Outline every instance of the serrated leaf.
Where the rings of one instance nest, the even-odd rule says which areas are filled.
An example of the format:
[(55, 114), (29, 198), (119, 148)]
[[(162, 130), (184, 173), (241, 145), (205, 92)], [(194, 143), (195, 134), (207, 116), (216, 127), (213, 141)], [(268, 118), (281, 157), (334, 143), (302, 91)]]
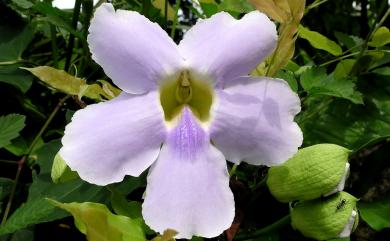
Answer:
[(311, 95), (325, 95), (338, 97), (347, 99), (354, 103), (358, 104), (362, 104), (363, 102), (361, 93), (355, 90), (355, 79), (351, 78), (342, 75), (340, 68), (337, 73), (340, 77), (344, 78), (335, 78), (334, 73), (327, 75), (325, 68), (312, 67), (307, 69), (302, 73), (300, 78), (300, 82), (303, 88)]
[[(303, 113), (298, 119), (298, 123), (305, 134), (304, 145), (312, 145), (320, 143), (333, 143), (345, 146), (349, 149), (356, 151), (368, 146), (390, 138), (390, 102), (389, 95), (386, 89), (390, 83), (383, 81), (373, 82), (372, 76), (361, 77), (360, 88), (365, 97), (365, 105), (357, 105), (346, 100), (325, 98), (322, 96), (312, 96), (307, 99), (305, 105), (308, 110), (316, 110), (315, 114), (309, 111)], [(320, 105), (322, 109), (317, 109)], [(328, 104), (324, 105), (329, 100)]]
[(58, 153), (57, 153), (54, 159), (51, 172), (51, 177), (54, 183), (60, 183), (69, 181), (78, 178), (78, 176), (77, 172), (73, 171), (67, 166), (65, 162)]
[(370, 203), (366, 202), (363, 202), (359, 203), (358, 207), (361, 215), (361, 217), (369, 226), (375, 230), (379, 231), (385, 228), (390, 228), (390, 195), (387, 195), (387, 196), (383, 198)]
[(335, 56), (338, 56), (342, 54), (342, 50), (340, 46), (335, 42), (329, 39), (325, 36), (315, 31), (312, 31), (307, 28), (302, 26), (303, 25), (299, 25), (298, 32), (299, 37), (300, 37), (307, 40), (314, 48), (324, 50)]
[(96, 84), (88, 85), (85, 80), (71, 75), (64, 71), (60, 70), (47, 66), (41, 66), (33, 68), (22, 68), (30, 72), (40, 79), (44, 83), (58, 91), (68, 94), (73, 95), (77, 95), (81, 98), (83, 96), (100, 101), (101, 101), (103, 96), (107, 98), (111, 98), (100, 86)]
[(388, 28), (384, 26), (381, 27), (374, 33), (372, 38), (368, 45), (372, 47), (379, 47), (384, 46), (390, 43), (390, 32)]
[(70, 203), (61, 203), (53, 200), (49, 201), (56, 206), (61, 208), (71, 213), (75, 220), (76, 227), (83, 233), (86, 235), (88, 241), (146, 241), (145, 235), (140, 225), (128, 217), (114, 214), (110, 212), (108, 208), (103, 204), (86, 202), (82, 203), (78, 203), (74, 202)]
[(11, 140), (17, 137), (18, 136), (20, 131), (24, 128), (25, 124), (25, 116), (17, 114), (8, 114), (10, 115), (0, 117), (0, 148), (1, 148), (11, 143)]
[(47, 222), (62, 218), (68, 216), (69, 214), (48, 204), (46, 198), (50, 198), (62, 201), (62, 202), (81, 201), (101, 201), (105, 195), (108, 195), (107, 191), (102, 187), (92, 185), (80, 180), (69, 181), (69, 182), (59, 184), (55, 184), (51, 181), (50, 172), (53, 159), (60, 147), (60, 141), (56, 140), (48, 143), (34, 153), (37, 159), (37, 163), (40, 167), (40, 171), (39, 175), (33, 175), (33, 182), (29, 188), (28, 200), (18, 208), (14, 212), (3, 226), (0, 227), (0, 235), (11, 233), (38, 223)]

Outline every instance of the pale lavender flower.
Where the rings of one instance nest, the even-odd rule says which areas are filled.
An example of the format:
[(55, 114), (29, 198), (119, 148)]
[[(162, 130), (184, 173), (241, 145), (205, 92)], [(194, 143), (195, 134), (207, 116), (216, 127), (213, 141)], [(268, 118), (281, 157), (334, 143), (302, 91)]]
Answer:
[(177, 238), (189, 238), (193, 235), (208, 237), (217, 236), (231, 225), (234, 215), (234, 199), (230, 189), (226, 160), (236, 163), (242, 161), (255, 165), (279, 165), (295, 154), (302, 141), (302, 132), (293, 119), (300, 110), (300, 100), (284, 80), (248, 76), (249, 72), (275, 48), (277, 37), (275, 26), (264, 14), (256, 11), (247, 14), (239, 21), (224, 12), (218, 13), (209, 19), (200, 21), (186, 33), (181, 43), (177, 46), (159, 26), (136, 12), (119, 10), (115, 11), (111, 4), (104, 4), (97, 9), (89, 30), (88, 42), (95, 61), (102, 66), (105, 72), (123, 92), (120, 96), (107, 102), (91, 105), (84, 109), (77, 111), (65, 131), (60, 154), (72, 170), (77, 171), (82, 179), (98, 185), (120, 182), (125, 175), (138, 176), (150, 166), (142, 211), (145, 221), (153, 229), (161, 233), (168, 228), (178, 230)]

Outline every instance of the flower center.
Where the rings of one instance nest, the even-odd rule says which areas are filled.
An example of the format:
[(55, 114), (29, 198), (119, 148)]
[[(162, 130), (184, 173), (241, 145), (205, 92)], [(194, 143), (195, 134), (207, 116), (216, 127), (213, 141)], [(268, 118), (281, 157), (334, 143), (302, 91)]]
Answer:
[(160, 88), (160, 99), (161, 105), (164, 111), (165, 121), (172, 121), (181, 111), (183, 107), (188, 106), (199, 120), (203, 122), (208, 122), (210, 115), (210, 110), (213, 99), (213, 90), (211, 85), (204, 81), (195, 79), (189, 71), (185, 70), (177, 78), (165, 81)]

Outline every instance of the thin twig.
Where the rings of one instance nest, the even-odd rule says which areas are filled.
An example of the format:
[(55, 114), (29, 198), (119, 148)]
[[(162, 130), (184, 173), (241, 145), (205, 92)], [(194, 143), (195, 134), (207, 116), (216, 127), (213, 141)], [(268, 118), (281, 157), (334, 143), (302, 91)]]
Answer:
[(23, 155), (21, 159), (16, 163), (18, 163), (18, 167), (14, 181), (11, 190), (10, 194), (4, 214), (2, 220), (1, 224), (2, 226), (6, 223), (12, 204), (16, 189), (20, 176), (23, 167), (30, 154), (31, 154), (35, 146), (38, 142), (43, 133), (44, 133), (51, 122), (64, 103), (70, 96), (68, 95), (61, 99), (53, 110), (44, 124), (30, 145), (25, 155)]

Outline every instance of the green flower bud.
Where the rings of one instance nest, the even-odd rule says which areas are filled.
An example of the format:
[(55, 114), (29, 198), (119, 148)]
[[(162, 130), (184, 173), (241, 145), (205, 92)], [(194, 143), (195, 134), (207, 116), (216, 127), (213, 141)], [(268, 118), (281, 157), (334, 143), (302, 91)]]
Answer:
[(358, 222), (358, 217), (356, 209), (356, 202), (359, 200), (345, 192), (340, 192), (327, 198), (301, 202), (292, 207), (290, 211), (292, 224), (293, 227), (301, 232), (304, 236), (320, 240), (326, 240), (336, 238), (348, 237), (353, 230), (355, 229)]
[(343, 147), (332, 144), (319, 144), (298, 150), (298, 153), (282, 165), (269, 168), (267, 184), (272, 195), (281, 202), (289, 202), (299, 200), (303, 201), (315, 199), (321, 196), (326, 196), (339, 191), (343, 190), (347, 174), (349, 171), (349, 165), (347, 162), (350, 151)]

